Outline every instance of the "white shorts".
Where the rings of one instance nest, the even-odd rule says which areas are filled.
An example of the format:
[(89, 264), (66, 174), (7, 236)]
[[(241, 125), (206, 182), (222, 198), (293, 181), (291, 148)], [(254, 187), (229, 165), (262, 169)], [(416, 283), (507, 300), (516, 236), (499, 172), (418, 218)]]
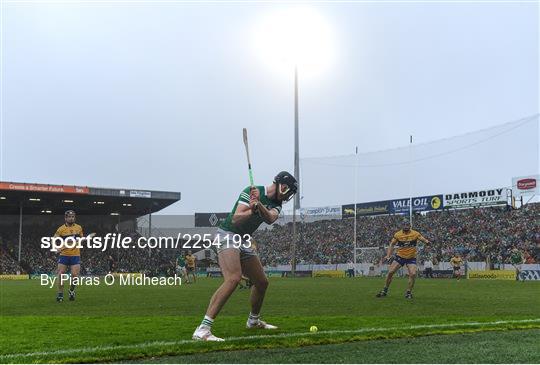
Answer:
[(250, 258), (251, 257), (258, 256), (254, 248), (252, 247), (250, 242), (241, 237), (241, 243), (238, 243), (238, 237), (232, 237), (235, 236), (244, 236), (232, 232), (226, 231), (220, 228), (219, 227), (214, 238), (215, 240), (219, 235), (219, 245), (217, 249), (218, 254), (223, 251), (229, 249), (234, 249), (240, 251), (240, 260), (242, 261)]

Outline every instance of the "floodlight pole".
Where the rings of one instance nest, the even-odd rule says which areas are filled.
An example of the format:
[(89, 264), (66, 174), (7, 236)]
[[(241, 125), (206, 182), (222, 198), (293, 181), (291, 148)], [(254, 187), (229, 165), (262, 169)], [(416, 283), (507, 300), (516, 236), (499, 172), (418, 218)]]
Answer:
[(294, 175), (298, 183), (298, 190), (294, 197), (293, 206), (293, 238), (291, 254), (292, 257), (291, 262), (291, 273), (293, 277), (295, 276), (296, 266), (296, 258), (297, 232), (296, 217), (297, 209), (300, 209), (300, 198), (301, 190), (300, 192), (299, 150), (299, 129), (298, 106), (298, 68), (295, 64), (294, 73), (294, 143)]
[(296, 195), (295, 193), (294, 201), (296, 209), (300, 209), (300, 179), (299, 156), (299, 122), (298, 99), (298, 69), (295, 65), (294, 84), (294, 94), (295, 102), (294, 106), (295, 128), (295, 133), (294, 137), (295, 141), (294, 164), (294, 173), (295, 177), (298, 182), (298, 189)]
[(414, 136), (410, 135), (409, 154), (409, 223), (412, 229), (413, 219), (412, 189), (413, 170), (412, 165), (412, 149), (413, 137)]
[(149, 208), (148, 213), (149, 218), (148, 223), (148, 238), (151, 237), (152, 233), (152, 212), (151, 208)]
[(357, 258), (357, 195), (358, 173), (358, 146), (356, 146), (355, 151), (355, 159), (354, 182), (354, 232), (353, 241), (354, 245), (353, 258), (353, 262), (355, 266), (355, 270), (356, 270)]
[(18, 262), (20, 265), (21, 260), (22, 240), (22, 216), (23, 210), (22, 201), (20, 202), (19, 217), (19, 229), (18, 256)]
[[(151, 207), (149, 207), (148, 212), (149, 219), (148, 222), (148, 240), (152, 235), (152, 211)], [(151, 255), (151, 249), (149, 248), (148, 253), (149, 258)]]

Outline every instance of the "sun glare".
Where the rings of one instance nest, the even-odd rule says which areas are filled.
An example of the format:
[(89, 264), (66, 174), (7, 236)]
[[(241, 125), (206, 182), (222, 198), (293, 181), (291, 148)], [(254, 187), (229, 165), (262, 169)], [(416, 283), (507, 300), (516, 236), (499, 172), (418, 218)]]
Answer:
[(329, 24), (318, 12), (310, 8), (289, 8), (269, 14), (258, 22), (253, 35), (257, 54), (268, 67), (277, 71), (289, 73), (297, 65), (301, 76), (312, 77), (321, 74), (331, 65), (335, 52), (332, 34)]

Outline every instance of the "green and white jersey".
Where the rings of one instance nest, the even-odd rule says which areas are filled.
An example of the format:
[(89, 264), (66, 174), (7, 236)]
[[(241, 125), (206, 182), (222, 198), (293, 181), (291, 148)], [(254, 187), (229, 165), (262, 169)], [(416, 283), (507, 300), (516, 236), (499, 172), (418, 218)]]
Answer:
[[(251, 215), (250, 218), (245, 221), (240, 225), (233, 225), (232, 220), (234, 214), (239, 204), (249, 206), (250, 196), (250, 187), (246, 187), (240, 194), (232, 210), (227, 217), (225, 221), (218, 227), (226, 231), (242, 235), (247, 234), (251, 235), (263, 222), (263, 220), (259, 215), (255, 214)], [(269, 199), (266, 193), (266, 186), (256, 186), (260, 194), (260, 203), (264, 205), (268, 209), (276, 209), (280, 213), (282, 208), (281, 203)]]
[(511, 256), (511, 260), (512, 264), (520, 264), (523, 262), (523, 258), (520, 252), (516, 250), (517, 251), (512, 251)]
[(186, 266), (184, 257), (181, 255), (180, 254), (177, 258), (177, 262), (178, 266), (183, 267), (185, 267)]

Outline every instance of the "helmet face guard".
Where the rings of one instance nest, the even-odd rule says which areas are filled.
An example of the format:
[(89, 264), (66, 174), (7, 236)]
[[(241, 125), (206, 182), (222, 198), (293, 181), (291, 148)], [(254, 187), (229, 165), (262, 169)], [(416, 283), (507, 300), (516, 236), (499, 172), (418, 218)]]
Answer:
[[(276, 199), (280, 199), (281, 201), (286, 202), (290, 200), (294, 194), (296, 194), (298, 190), (298, 183), (294, 176), (289, 173), (285, 171), (281, 171), (274, 179), (276, 186), (277, 190)], [(279, 194), (282, 196), (278, 198)]]
[(75, 211), (71, 210), (69, 210), (65, 212), (65, 221), (68, 223), (74, 223), (76, 218), (76, 214)]
[(282, 201), (284, 202), (288, 202), (294, 196), (295, 192), (288, 186), (284, 184), (278, 184), (278, 188), (280, 193), (282, 197)]

